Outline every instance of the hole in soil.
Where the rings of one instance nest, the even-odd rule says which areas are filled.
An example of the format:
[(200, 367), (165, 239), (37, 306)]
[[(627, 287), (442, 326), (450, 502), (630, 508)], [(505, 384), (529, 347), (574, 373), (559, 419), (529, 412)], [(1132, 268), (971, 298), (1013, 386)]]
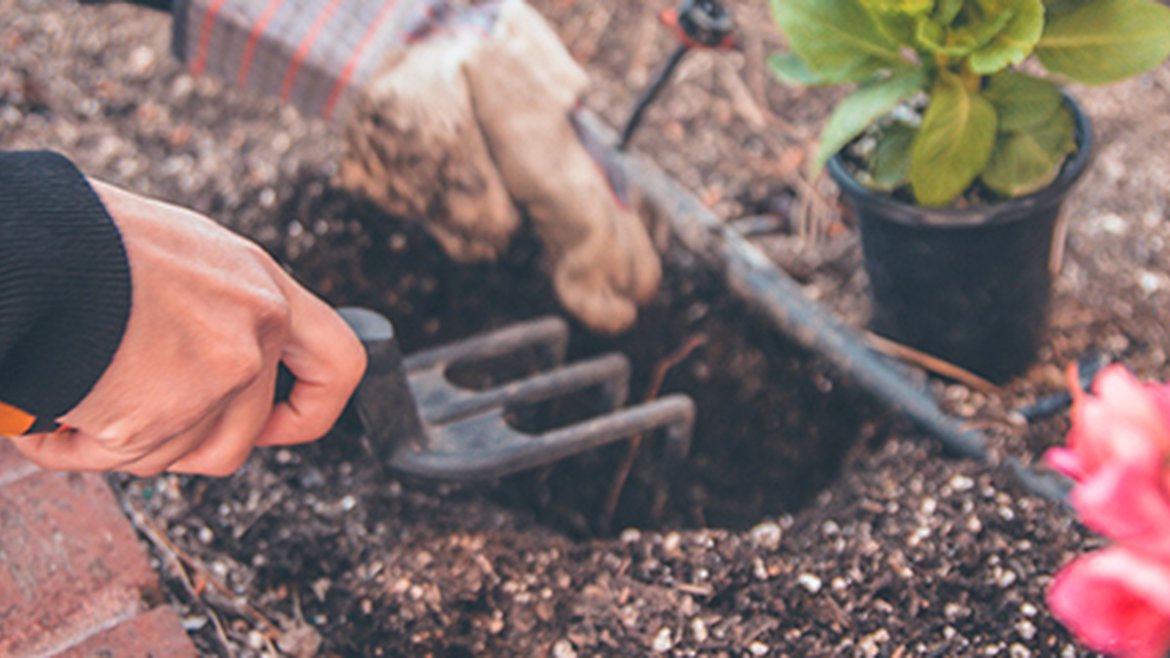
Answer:
[(502, 355), (489, 357), (461, 360), (451, 365), (445, 373), (447, 378), (456, 385), (473, 390), (480, 391), (518, 380), (541, 371), (543, 366), (553, 366), (553, 361), (546, 350), (534, 346), (530, 346)]
[(536, 434), (566, 427), (578, 422), (596, 417), (612, 409), (612, 405), (607, 402), (612, 398), (604, 385), (597, 385), (536, 403), (512, 405), (506, 408), (505, 416), (511, 425), (522, 432)]
[[(882, 432), (881, 411), (865, 393), (829, 378), (824, 362), (777, 336), (706, 272), (668, 265), (662, 289), (631, 331), (613, 339), (596, 335), (573, 323), (567, 362), (614, 351), (625, 354), (631, 360), (630, 404), (646, 398), (655, 368), (692, 337), (701, 333), (707, 341), (666, 372), (659, 394), (685, 392), (696, 401), (697, 417), (691, 454), (683, 464), (671, 467), (660, 452), (662, 441), (644, 440), (629, 475), (620, 490), (613, 485), (629, 453), (629, 443), (614, 444), (544, 468), (473, 487), (474, 491), (578, 537), (616, 532), (627, 527), (748, 527), (766, 516), (798, 510), (831, 480), (853, 442)], [(473, 265), (451, 263), (418, 226), (393, 219), (311, 176), (285, 189), (296, 190), (277, 215), (307, 225), (326, 219), (330, 229), (314, 236), (272, 240), (266, 245), (310, 286), (336, 303), (365, 305), (387, 314), (395, 322), (404, 354), (544, 314), (563, 315), (540, 268), (540, 246), (530, 232), (520, 236), (497, 264)], [(485, 387), (503, 371), (508, 378), (530, 373), (538, 356), (473, 364), (452, 371), (451, 376), (466, 386)], [(590, 417), (595, 408), (582, 399), (543, 404), (519, 414), (530, 431), (547, 429), (549, 420)]]

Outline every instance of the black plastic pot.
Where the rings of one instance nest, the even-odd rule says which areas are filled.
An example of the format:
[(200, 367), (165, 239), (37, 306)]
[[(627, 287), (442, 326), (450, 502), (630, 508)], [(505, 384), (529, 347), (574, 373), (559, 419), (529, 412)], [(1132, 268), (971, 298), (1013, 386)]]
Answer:
[(1047, 326), (1047, 312), (1053, 273), (1050, 262), (1063, 201), (1086, 168), (1093, 148), (1090, 120), (1072, 99), (1065, 97), (1075, 119), (1078, 147), (1051, 186), (1031, 195), (971, 209), (930, 209), (907, 203), (865, 188), (851, 176), (839, 155), (829, 162), (828, 169), (859, 221), (865, 268), (869, 279), (872, 304), (870, 327), (874, 332), (963, 367), (998, 382), (1022, 371), (1035, 357)]

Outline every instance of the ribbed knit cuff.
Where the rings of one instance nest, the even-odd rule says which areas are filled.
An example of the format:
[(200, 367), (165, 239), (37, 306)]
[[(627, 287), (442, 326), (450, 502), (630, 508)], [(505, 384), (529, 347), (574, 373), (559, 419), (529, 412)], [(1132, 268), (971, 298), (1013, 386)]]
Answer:
[(113, 359), (128, 320), (131, 298), (130, 270), (119, 232), (100, 200), (76, 167), (63, 156), (46, 152), (0, 153), (0, 399), (44, 420), (59, 417), (78, 403), (93, 387)]

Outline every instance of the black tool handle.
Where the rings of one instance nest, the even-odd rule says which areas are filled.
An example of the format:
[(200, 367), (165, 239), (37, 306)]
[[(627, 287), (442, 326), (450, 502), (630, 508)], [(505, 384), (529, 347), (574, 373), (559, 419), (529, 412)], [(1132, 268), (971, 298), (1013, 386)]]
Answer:
[[(393, 326), (389, 319), (372, 310), (355, 307), (338, 308), (338, 313), (356, 333), (366, 349), (368, 360), (366, 371), (341, 417), (339, 425), (365, 433), (385, 461), (403, 441), (420, 442), (424, 436), (424, 429), (407, 376)], [(287, 399), (295, 382), (295, 376), (281, 363), (278, 372), (276, 398), (278, 402)]]

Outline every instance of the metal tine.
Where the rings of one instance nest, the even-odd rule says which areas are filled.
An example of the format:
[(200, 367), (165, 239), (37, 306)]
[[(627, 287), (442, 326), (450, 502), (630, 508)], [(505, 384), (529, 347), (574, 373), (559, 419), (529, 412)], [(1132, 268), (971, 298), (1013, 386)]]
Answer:
[(545, 464), (656, 428), (664, 428), (671, 458), (683, 458), (689, 450), (694, 423), (695, 409), (693, 401), (685, 395), (675, 394), (536, 435), (521, 432), (507, 425), (500, 409), (432, 429), (431, 441), (426, 452), (405, 448), (392, 455), (391, 464), (394, 468), (423, 477), (462, 480), (471, 480), (503, 476)]
[(611, 353), (533, 375), (484, 390), (473, 390), (457, 386), (429, 371), (412, 376), (411, 383), (424, 421), (431, 424), (449, 423), (493, 407), (540, 402), (600, 385), (605, 411), (612, 411), (625, 403), (628, 395), (630, 362), (623, 354)]
[(445, 345), (415, 353), (404, 358), (404, 366), (409, 373), (437, 367), (445, 369), (456, 362), (479, 360), (506, 355), (530, 347), (543, 347), (542, 354), (546, 359), (545, 368), (563, 363), (569, 339), (569, 327), (561, 317), (547, 316), (515, 324)]

